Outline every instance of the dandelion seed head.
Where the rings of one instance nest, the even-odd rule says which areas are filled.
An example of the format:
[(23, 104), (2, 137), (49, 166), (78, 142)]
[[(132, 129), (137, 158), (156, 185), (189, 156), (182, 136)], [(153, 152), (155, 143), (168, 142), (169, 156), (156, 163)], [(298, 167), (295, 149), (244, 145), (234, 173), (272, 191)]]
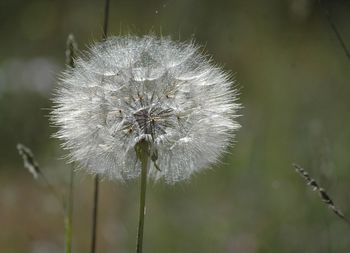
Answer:
[(236, 101), (237, 94), (229, 75), (199, 51), (199, 48), (192, 43), (175, 42), (166, 37), (158, 38), (151, 36), (137, 37), (132, 35), (123, 37), (110, 37), (104, 42), (94, 44), (85, 55), (77, 58), (75, 62), (75, 68), (70, 68), (64, 72), (54, 98), (55, 107), (52, 113), (52, 120), (59, 129), (56, 136), (63, 141), (63, 147), (69, 150), (70, 161), (78, 161), (80, 165), (92, 173), (115, 179), (128, 179), (138, 177), (141, 169), (135, 150), (137, 143), (144, 140), (150, 143), (150, 155), (152, 161), (148, 176), (155, 179), (163, 178), (170, 183), (189, 178), (191, 174), (207, 167), (211, 164), (215, 163), (233, 139), (234, 131), (240, 127), (235, 121), (239, 105)]

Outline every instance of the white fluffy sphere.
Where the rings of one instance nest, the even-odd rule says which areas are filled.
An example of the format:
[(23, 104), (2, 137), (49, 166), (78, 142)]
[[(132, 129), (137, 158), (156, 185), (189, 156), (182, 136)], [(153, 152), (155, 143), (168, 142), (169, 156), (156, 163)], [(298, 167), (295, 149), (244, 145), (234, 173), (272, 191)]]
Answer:
[(127, 179), (137, 177), (140, 172), (140, 163), (136, 157), (135, 146), (139, 141), (144, 140), (150, 143), (154, 162), (159, 166), (159, 171), (152, 162), (148, 176), (156, 179), (163, 178), (170, 183), (189, 178), (191, 174), (207, 167), (218, 159), (228, 145), (232, 142), (234, 131), (240, 127), (234, 120), (239, 106), (230, 76), (217, 66), (192, 43), (182, 43), (173, 41), (168, 38), (159, 38), (152, 36), (127, 36), (123, 37), (110, 37), (105, 42), (97, 43), (90, 48), (86, 55), (76, 59), (75, 68), (70, 68), (64, 72), (54, 98), (55, 107), (52, 113), (52, 120), (59, 130), (56, 136), (64, 142), (64, 147), (69, 150), (71, 161), (76, 161), (91, 173), (115, 179)]

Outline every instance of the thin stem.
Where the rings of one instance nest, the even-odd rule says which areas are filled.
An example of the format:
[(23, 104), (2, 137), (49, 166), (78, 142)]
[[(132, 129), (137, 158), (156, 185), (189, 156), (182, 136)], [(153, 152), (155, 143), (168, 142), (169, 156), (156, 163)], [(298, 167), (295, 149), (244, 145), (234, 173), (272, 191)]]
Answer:
[(56, 189), (47, 178), (43, 172), (41, 171), (40, 170), (39, 174), (41, 177), (44, 183), (49, 190), (58, 201), (61, 205), (62, 209), (63, 214), (64, 213), (65, 207), (64, 199), (56, 190)]
[[(73, 167), (71, 167), (70, 176), (69, 180), (70, 180), (69, 184), (68, 197), (65, 204), (64, 230), (65, 238), (65, 252), (67, 253), (71, 253), (72, 251), (72, 227), (73, 205), (73, 198), (74, 176), (74, 171)], [(70, 34), (67, 39), (66, 52), (66, 63), (72, 68), (76, 67), (75, 66), (74, 58), (76, 54), (77, 48), (77, 44), (76, 42), (73, 34)]]
[(94, 194), (93, 211), (92, 222), (93, 222), (92, 226), (92, 230), (91, 247), (91, 253), (95, 253), (96, 248), (96, 244), (97, 226), (98, 206), (99, 188), (99, 178), (96, 174), (94, 181)]
[[(93, 209), (92, 220), (93, 224), (92, 225), (91, 246), (91, 253), (95, 253), (96, 248), (97, 230), (97, 224), (98, 206), (99, 186), (99, 179), (98, 175), (95, 176), (94, 185), (94, 190)], [(108, 31), (109, 10), (110, 4), (109, 5), (109, 0), (105, 0), (104, 17), (102, 40), (106, 40)]]
[(110, 6), (109, 2), (111, 1), (107, 0), (105, 1), (104, 18), (104, 22), (102, 38), (104, 41), (107, 38), (108, 28), (109, 10), (109, 6)]
[(147, 176), (150, 164), (150, 161), (148, 153), (148, 146), (147, 142), (143, 141), (142, 142), (137, 145), (139, 145), (139, 149), (137, 150), (139, 161), (140, 159), (141, 165), (141, 183), (140, 192), (139, 221), (138, 225), (137, 242), (136, 252), (138, 253), (142, 253), (143, 246), (144, 222), (146, 210), (146, 206), (145, 204), (146, 198)]
[(329, 24), (331, 28), (335, 34), (338, 40), (348, 59), (349, 61), (350, 59), (350, 52), (346, 45), (344, 40), (336, 25), (333, 20), (330, 12), (323, 0), (319, 0), (319, 2), (324, 11), (326, 17)]
[(73, 206), (73, 198), (74, 178), (74, 170), (75, 169), (71, 168), (70, 180), (69, 189), (69, 193), (67, 201), (66, 211), (65, 220), (65, 242), (66, 240), (65, 251), (67, 253), (71, 253), (72, 251), (72, 226)]
[(57, 192), (55, 188), (47, 178), (44, 173), (39, 166), (32, 151), (29, 148), (22, 144), (18, 143), (17, 146), (18, 151), (23, 160), (24, 164), (24, 166), (32, 175), (35, 180), (40, 179), (43, 181), (46, 186), (51, 192), (55, 197), (60, 204), (63, 212), (64, 214), (65, 206), (65, 205), (63, 197)]

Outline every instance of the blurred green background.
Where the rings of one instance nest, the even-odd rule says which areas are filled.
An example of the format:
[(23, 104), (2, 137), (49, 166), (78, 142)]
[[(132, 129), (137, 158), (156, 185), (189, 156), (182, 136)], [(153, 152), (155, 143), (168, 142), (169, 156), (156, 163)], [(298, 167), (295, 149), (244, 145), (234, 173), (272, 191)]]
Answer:
[[(241, 93), (240, 100), (244, 107), (240, 112), (243, 116), (238, 119), (242, 126), (237, 135), (235, 147), (231, 148), (222, 162), (214, 168), (197, 175), (187, 182), (169, 186), (161, 182), (150, 185), (148, 193), (144, 252), (182, 253), (187, 252), (213, 253), (298, 252), (350, 252), (350, 228), (323, 205), (316, 194), (309, 189), (291, 166), (294, 161), (302, 164), (328, 191), (345, 214), (350, 216), (350, 159), (349, 155), (350, 147), (350, 62), (330, 26), (324, 11), (316, 0), (225, 0), (210, 1), (196, 0), (167, 0), (161, 1), (111, 0), (109, 34), (115, 35), (129, 33), (146, 34), (151, 31), (182, 40), (193, 38), (227, 70), (235, 74)], [(1, 0), (0, 7), (0, 251), (8, 253), (49, 253), (63, 252), (63, 221), (59, 204), (41, 182), (35, 182), (24, 168), (15, 146), (19, 141), (31, 147), (47, 176), (62, 194), (66, 193), (70, 165), (65, 165), (58, 141), (49, 137), (56, 130), (49, 126), (48, 117), (51, 105), (50, 98), (60, 71), (64, 69), (66, 37), (73, 32), (82, 51), (90, 43), (101, 39), (104, 1), (14, 0)], [(134, 252), (138, 209), (138, 182), (121, 183), (104, 181), (101, 185), (100, 206), (98, 230), (98, 252)], [(74, 252), (89, 252), (93, 179), (82, 172), (77, 175), (75, 183), (74, 229)], [(344, 0), (329, 2), (332, 19), (350, 47), (350, 3)]]

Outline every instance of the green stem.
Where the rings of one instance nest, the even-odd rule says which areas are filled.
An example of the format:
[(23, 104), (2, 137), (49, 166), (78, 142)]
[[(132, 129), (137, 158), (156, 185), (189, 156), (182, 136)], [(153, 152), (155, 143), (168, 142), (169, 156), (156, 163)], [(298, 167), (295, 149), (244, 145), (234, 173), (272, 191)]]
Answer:
[(57, 200), (60, 204), (62, 209), (61, 208), (63, 215), (65, 211), (65, 205), (63, 196), (56, 191), (56, 189), (47, 178), (43, 172), (41, 170), (39, 174), (43, 181), (46, 186), (53, 195)]
[(348, 59), (350, 60), (350, 52), (348, 48), (347, 47), (342, 35), (338, 29), (335, 23), (332, 18), (331, 13), (328, 7), (324, 2), (323, 0), (319, 0), (319, 2), (321, 6), (324, 10), (325, 15), (329, 24), (331, 28), (335, 34), (338, 40)]
[(92, 223), (93, 221), (92, 228), (91, 249), (91, 253), (95, 253), (96, 249), (97, 230), (97, 225), (98, 207), (99, 188), (99, 179), (98, 175), (96, 175), (94, 181), (94, 193), (93, 206), (93, 210)]
[(72, 226), (73, 206), (73, 197), (74, 177), (74, 172), (73, 168), (71, 168), (70, 181), (69, 189), (69, 193), (66, 207), (65, 224), (65, 252), (67, 253), (71, 253), (72, 251)]
[[(71, 167), (70, 176), (69, 180), (70, 180), (69, 184), (68, 197), (64, 206), (65, 206), (64, 224), (65, 246), (65, 252), (67, 253), (71, 253), (72, 251), (72, 227), (73, 205), (73, 198), (74, 176), (74, 171), (73, 167)], [(77, 49), (77, 45), (75, 40), (73, 34), (70, 34), (67, 39), (66, 54), (66, 63), (72, 68), (76, 67), (75, 66), (74, 58), (76, 54)]]
[[(96, 175), (94, 181), (94, 193), (93, 206), (92, 225), (91, 246), (90, 251), (91, 253), (95, 253), (96, 249), (97, 231), (97, 224), (98, 218), (97, 220), (98, 212), (98, 208), (99, 188), (99, 177), (100, 176)], [(109, 12), (110, 6), (110, 0), (105, 0), (104, 17), (102, 40), (105, 41), (107, 37), (108, 27)]]
[(141, 163), (141, 178), (140, 199), (139, 220), (138, 227), (136, 252), (138, 253), (142, 253), (143, 246), (144, 222), (146, 210), (146, 206), (145, 204), (146, 198), (147, 176), (150, 164), (149, 154), (148, 149), (149, 147), (147, 142), (145, 141), (141, 141), (143, 142), (139, 143), (137, 148), (138, 157)]

